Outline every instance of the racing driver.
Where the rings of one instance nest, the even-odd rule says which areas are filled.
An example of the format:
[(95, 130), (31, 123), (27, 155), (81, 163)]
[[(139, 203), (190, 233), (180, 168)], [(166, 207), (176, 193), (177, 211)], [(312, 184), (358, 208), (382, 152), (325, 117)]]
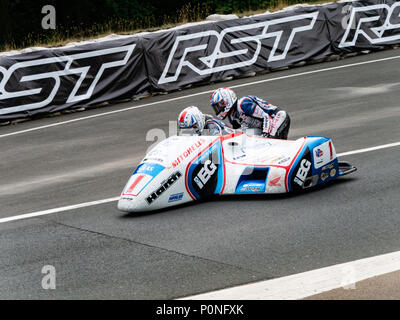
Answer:
[(233, 129), (227, 126), (221, 121), (215, 118), (210, 115), (204, 114), (195, 106), (191, 106), (182, 110), (178, 117), (178, 127), (181, 129), (193, 129), (196, 134), (202, 135), (204, 129), (208, 129), (210, 135), (216, 135), (229, 133), (233, 133), (234, 131)]
[(287, 139), (290, 126), (290, 118), (286, 111), (284, 111), (266, 101), (255, 96), (245, 96), (238, 99), (233, 90), (229, 88), (218, 88), (211, 94), (210, 103), (218, 118), (222, 120), (227, 117), (234, 129), (240, 128), (243, 130), (250, 128), (257, 128), (261, 130), (261, 134), (263, 137), (280, 139)]

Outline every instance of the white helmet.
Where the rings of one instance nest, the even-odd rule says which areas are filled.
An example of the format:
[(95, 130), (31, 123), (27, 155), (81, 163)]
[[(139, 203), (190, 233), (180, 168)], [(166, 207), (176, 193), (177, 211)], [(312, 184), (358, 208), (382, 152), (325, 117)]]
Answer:
[(228, 88), (220, 88), (215, 90), (212, 94), (210, 99), (210, 103), (215, 112), (215, 113), (220, 120), (225, 119), (227, 115), (237, 100), (237, 99), (236, 95), (232, 89)]
[(195, 106), (191, 106), (186, 108), (179, 114), (178, 119), (178, 125), (180, 129), (193, 128), (197, 134), (201, 134), (204, 128), (205, 124), (205, 115)]

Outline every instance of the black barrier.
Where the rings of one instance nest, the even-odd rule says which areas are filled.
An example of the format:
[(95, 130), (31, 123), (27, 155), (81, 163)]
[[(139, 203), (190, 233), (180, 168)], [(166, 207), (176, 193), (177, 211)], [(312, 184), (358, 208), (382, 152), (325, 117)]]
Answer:
[(339, 5), (329, 5), (324, 8), (324, 13), (328, 24), (328, 28), (333, 49), (336, 53), (341, 54), (364, 50), (370, 50), (383, 48), (391, 45), (400, 43), (400, 2), (391, 0), (386, 1), (362, 1), (343, 3)]
[(101, 102), (139, 97), (160, 91), (173, 91), (192, 84), (212, 82), (249, 73), (289, 66), (301, 61), (317, 60), (335, 54), (342, 54), (369, 49), (377, 49), (400, 42), (400, 2), (391, 0), (383, 1), (374, 0), (340, 3), (300, 8), (290, 11), (198, 25), (159, 32), (78, 46), (38, 51), (0, 58), (0, 121), (26, 117), (84, 106), (96, 105)]
[(70, 109), (85, 105), (91, 105), (115, 99), (125, 99), (147, 94), (150, 90), (145, 63), (143, 43), (141, 38), (133, 38), (51, 50), (46, 50), (6, 57), (0, 59), (0, 119), (5, 120), (33, 116), (44, 113), (51, 113), (66, 109)]

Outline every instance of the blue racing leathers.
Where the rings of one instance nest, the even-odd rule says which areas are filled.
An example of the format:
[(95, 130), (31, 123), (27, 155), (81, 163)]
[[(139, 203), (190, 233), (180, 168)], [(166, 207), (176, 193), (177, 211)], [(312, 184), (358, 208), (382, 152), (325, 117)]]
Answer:
[(261, 129), (262, 135), (266, 137), (285, 139), (287, 139), (287, 135), (290, 127), (290, 119), (287, 113), (284, 111), (266, 101), (255, 96), (246, 96), (237, 100), (232, 111), (228, 115), (228, 119), (235, 129), (236, 128), (241, 127), (241, 129), (253, 128), (257, 128)]
[(234, 132), (234, 130), (225, 124), (223, 121), (216, 119), (210, 115), (206, 114), (205, 115), (205, 124), (204, 129), (208, 129), (210, 135), (218, 135), (223, 134), (230, 133)]

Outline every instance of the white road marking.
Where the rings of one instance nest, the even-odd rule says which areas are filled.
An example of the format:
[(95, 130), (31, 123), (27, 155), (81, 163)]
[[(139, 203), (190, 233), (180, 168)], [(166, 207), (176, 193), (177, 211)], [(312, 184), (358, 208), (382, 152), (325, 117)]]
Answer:
[[(67, 211), (96, 205), (101, 204), (117, 201), (119, 200), (119, 196), (110, 198), (73, 205), (42, 211), (25, 214), (8, 217), (4, 218), (0, 218), (0, 224), (2, 223), (30, 218), (45, 215)], [(337, 154), (337, 156), (342, 156), (356, 154), (361, 153), (378, 150), (380, 149), (393, 147), (400, 146), (400, 142), (392, 143), (373, 147), (355, 150), (347, 152)]]
[(30, 213), (14, 216), (3, 218), (0, 219), (0, 223), (10, 222), (13, 221), (36, 217), (46, 215), (77, 209), (111, 202), (118, 201), (119, 197), (120, 196), (116, 197), (105, 199), (94, 201), (78, 204), (52, 209), (36, 212)]
[(202, 294), (181, 298), (181, 300), (243, 300), (291, 300), (300, 299), (342, 287), (351, 290), (351, 284), (355, 284), (360, 281), (373, 277), (400, 270), (400, 251), (395, 252), (335, 265), (323, 268), (292, 275), (274, 279), (229, 288)]
[(368, 148), (360, 149), (342, 153), (336, 155), (338, 156), (343, 156), (355, 154), (367, 152), (373, 151), (381, 149), (393, 147), (400, 146), (400, 142), (394, 142), (396, 143), (392, 143), (378, 146)]
[[(114, 114), (155, 105), (189, 98), (196, 96), (205, 94), (209, 94), (213, 92), (213, 90), (209, 90), (192, 94), (150, 103), (125, 108), (92, 115), (51, 124), (28, 129), (22, 130), (0, 135), (0, 138), (8, 137), (39, 130), (63, 125), (80, 121)], [(309, 71), (278, 77), (266, 79), (238, 85), (230, 86), (232, 88), (237, 88), (242, 87), (249, 86), (262, 83), (269, 82), (296, 77), (317, 73), (340, 69), (362, 65), (385, 61), (392, 60), (400, 58), (400, 56), (393, 56), (395, 57), (390, 57), (355, 63), (322, 69)]]

